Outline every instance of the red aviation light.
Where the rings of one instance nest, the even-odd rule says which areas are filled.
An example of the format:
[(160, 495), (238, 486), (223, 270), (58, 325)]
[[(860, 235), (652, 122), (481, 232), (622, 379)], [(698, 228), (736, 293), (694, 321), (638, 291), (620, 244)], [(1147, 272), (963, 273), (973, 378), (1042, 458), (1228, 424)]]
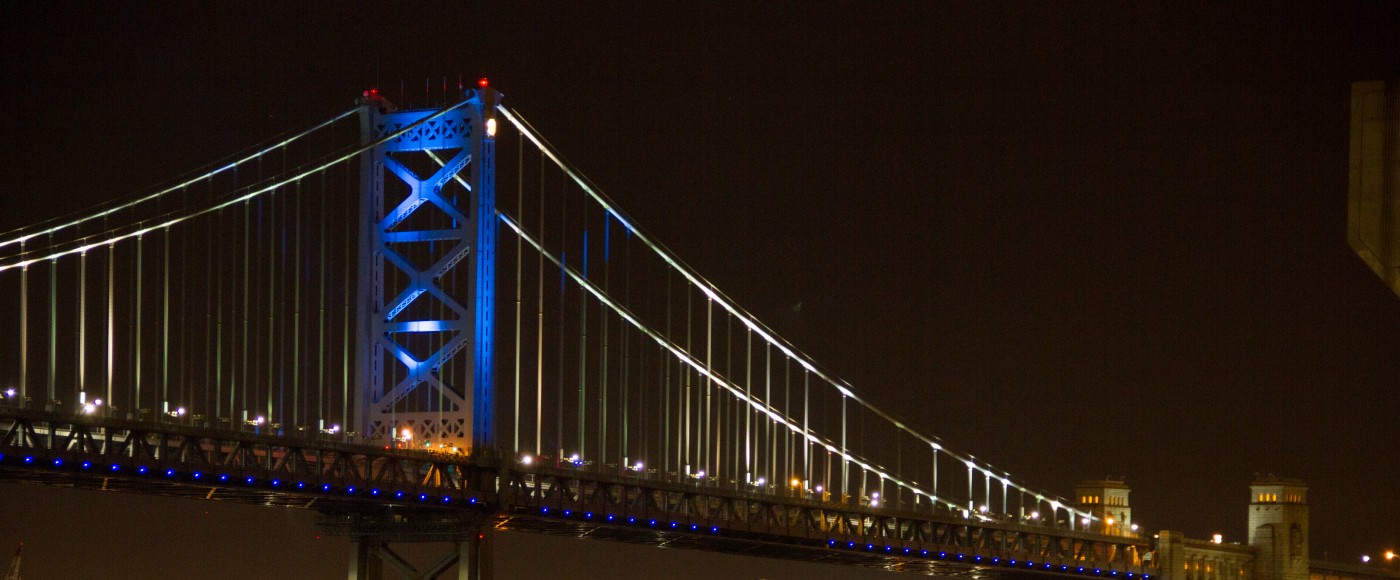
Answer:
[(489, 86), (489, 82), (487, 78), (483, 77), (477, 81), (478, 87), (485, 88)]

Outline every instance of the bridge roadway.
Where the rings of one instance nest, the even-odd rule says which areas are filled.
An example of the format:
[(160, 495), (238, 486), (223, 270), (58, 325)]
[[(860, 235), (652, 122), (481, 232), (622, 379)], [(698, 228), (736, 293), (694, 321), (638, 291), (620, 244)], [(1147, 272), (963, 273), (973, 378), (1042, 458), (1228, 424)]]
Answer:
[(1018, 578), (1079, 576), (1149, 580), (1158, 576), (1148, 539), (1107, 536), (1040, 525), (1023, 525), (965, 519), (959, 512), (873, 508), (726, 488), (718, 484), (688, 484), (541, 465), (526, 466), (491, 454), (464, 455), (381, 448), (311, 437), (283, 437), (239, 431), (203, 429), (186, 425), (70, 415), (0, 406), (0, 480), (15, 482), (317, 510), (321, 526), (349, 535), (375, 535), (391, 541), (449, 541), (488, 528), (954, 576)]

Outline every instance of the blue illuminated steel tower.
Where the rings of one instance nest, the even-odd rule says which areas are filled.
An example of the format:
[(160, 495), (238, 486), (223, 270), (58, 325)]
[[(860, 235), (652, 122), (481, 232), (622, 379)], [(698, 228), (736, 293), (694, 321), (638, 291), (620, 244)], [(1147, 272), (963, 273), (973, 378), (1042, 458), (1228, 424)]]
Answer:
[(447, 109), (396, 110), (375, 91), (366, 92), (361, 115), (362, 141), (368, 143), (420, 121), (427, 120), (405, 134), (363, 154), (360, 211), (355, 408), (360, 436), (372, 443), (411, 445), (429, 442), (473, 451), (494, 447), (492, 352), (497, 225), (495, 213), (494, 110), (500, 94), (484, 85), (463, 95), (465, 101)]

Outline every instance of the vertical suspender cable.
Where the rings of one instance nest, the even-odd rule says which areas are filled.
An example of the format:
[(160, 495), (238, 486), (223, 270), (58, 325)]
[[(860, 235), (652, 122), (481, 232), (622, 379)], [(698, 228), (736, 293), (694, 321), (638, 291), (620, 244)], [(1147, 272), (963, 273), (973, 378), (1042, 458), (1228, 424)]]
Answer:
[[(57, 357), (57, 276), (58, 262), (56, 258), (50, 262), (49, 275), (49, 313), (50, 317), (49, 326), (49, 355), (46, 399), (43, 406), (47, 410), (54, 411), (53, 406), (57, 400), (56, 389)], [(50, 233), (50, 246), (53, 242), (53, 235)]]
[(327, 237), (325, 202), (326, 196), (326, 173), (320, 175), (320, 186), (318, 194), (319, 240), (319, 248), (317, 253), (319, 286), (317, 290), (318, 302), (318, 317), (316, 331), (318, 337), (317, 380), (317, 408), (316, 415), (318, 436), (325, 428), (325, 388), (326, 370), (325, 366), (326, 348), (326, 320), (327, 300), (326, 289)]
[[(77, 350), (78, 354), (76, 361), (77, 385), (80, 396), (80, 405), (85, 396), (85, 370), (86, 320), (86, 275), (87, 251), (80, 253), (80, 269), (78, 293), (79, 297)], [(81, 407), (77, 410), (81, 411)]]
[[(707, 475), (712, 475), (711, 471), (717, 466), (710, 462), (711, 434), (714, 430), (711, 403), (711, 396), (714, 385), (712, 379), (708, 378), (705, 380), (704, 427), (701, 431), (704, 436), (701, 446), (702, 456), (700, 460), (701, 465), (706, 468)], [(706, 351), (705, 366), (707, 374), (713, 377), (712, 356), (713, 301), (707, 297), (706, 306)]]
[[(661, 400), (661, 415), (663, 420), (658, 423), (662, 433), (663, 469), (662, 474), (663, 478), (671, 468), (670, 426), (671, 418), (670, 408), (671, 388), (671, 364), (663, 348), (659, 361), (663, 370), (663, 396)], [(669, 339), (672, 335), (672, 277), (671, 270), (667, 269), (667, 278), (665, 314), (666, 318), (666, 335)], [(678, 464), (679, 463), (680, 453), (676, 454)]]
[[(586, 313), (587, 292), (579, 291), (580, 303), (580, 310), (579, 314), (580, 326), (579, 351), (578, 356), (579, 365), (578, 398), (578, 452), (582, 458), (587, 454), (586, 437), (586, 380), (587, 322)], [(583, 225), (583, 243), (580, 261), (583, 279), (587, 281), (588, 259), (588, 231), (586, 222), (587, 214), (585, 206), (579, 222)]]
[[(534, 452), (538, 454), (543, 452), (542, 443), (543, 417), (543, 358), (544, 336), (543, 330), (544, 320), (544, 252), (537, 252), (537, 331), (536, 381), (537, 385), (536, 402), (536, 432)], [(545, 165), (542, 159), (540, 165), (539, 194), (540, 204), (537, 210), (539, 214), (540, 239), (544, 240)]]
[(264, 236), (268, 243), (267, 264), (267, 336), (263, 338), (267, 341), (266, 380), (265, 385), (267, 393), (263, 416), (267, 422), (273, 422), (273, 385), (276, 384), (274, 379), (276, 330), (275, 322), (276, 306), (275, 278), (277, 235), (276, 209), (275, 204), (277, 199), (275, 190), (267, 201), (267, 227)]
[[(599, 453), (598, 463), (601, 469), (607, 462), (607, 449), (606, 432), (607, 424), (608, 358), (609, 353), (608, 316), (608, 308), (605, 302), (599, 301), (601, 343), (600, 352), (598, 425)], [(610, 245), (610, 214), (609, 210), (604, 210), (604, 218), (603, 233), (604, 240), (603, 249), (603, 291), (605, 295), (609, 293), (610, 271), (609, 263)]]
[(810, 488), (812, 476), (811, 465), (810, 412), (810, 371), (804, 370), (803, 401), (803, 477), (803, 486)]
[[(217, 329), (215, 315), (218, 305), (215, 299), (215, 267), (214, 234), (218, 221), (218, 216), (223, 211), (217, 211), (205, 231), (206, 238), (205, 255), (202, 265), (205, 273), (205, 295), (202, 301), (205, 318), (205, 333)], [(206, 397), (212, 384), (215, 391), (213, 398), (214, 404), (214, 418), (219, 417), (218, 411), (222, 396), (218, 388), (219, 376), (215, 372), (211, 382), (212, 362), (217, 359), (218, 352), (215, 347), (217, 340), (207, 335), (201, 338), (205, 348), (200, 363), (203, 368), (204, 378), (201, 391)], [(209, 198), (213, 198), (212, 179), (209, 183)]]
[(292, 425), (296, 430), (303, 427), (300, 385), (301, 385), (301, 341), (302, 315), (302, 228), (302, 182), (299, 178), (296, 183), (295, 195), (291, 200), (294, 206), (293, 237), (294, 241), (292, 273), (294, 279), (293, 316), (293, 355), (291, 380), (293, 392), (292, 399)]
[[(684, 386), (683, 413), (684, 418), (681, 427), (680, 438), (683, 442), (684, 472), (687, 476), (691, 473), (692, 461), (691, 441), (692, 399), (691, 380), (692, 374), (688, 366), (681, 369), (685, 374)], [(693, 352), (692, 345), (692, 323), (693, 319), (692, 300), (692, 294), (687, 286), (685, 290), (686, 298), (686, 353)]]
[(252, 380), (249, 367), (250, 312), (250, 270), (250, 202), (245, 201), (243, 205), (242, 289), (241, 295), (242, 301), (241, 307), (242, 327), (241, 352), (240, 391), (239, 403), (242, 411), (231, 407), (229, 411), (230, 415), (231, 427), (241, 429), (247, 419), (247, 410), (249, 406), (248, 387)]
[(774, 409), (772, 393), (772, 370), (771, 357), (772, 351), (770, 343), (765, 343), (765, 393), (764, 402), (767, 413), (766, 432), (765, 437), (768, 449), (768, 468), (765, 473), (767, 482), (772, 483), (775, 477), (777, 448), (775, 433), (775, 422), (772, 417)]
[[(521, 379), (520, 366), (521, 361), (522, 293), (522, 264), (523, 260), (522, 249), (523, 239), (517, 235), (516, 240), (515, 326), (514, 365), (514, 433), (512, 451), (518, 454), (520, 450), (520, 429), (521, 415), (520, 410)], [(517, 218), (523, 222), (523, 145), (524, 139), (517, 139)]]
[[(369, 426), (358, 424), (360, 417), (352, 417), (350, 402), (351, 368), (350, 370), (352, 328), (350, 324), (351, 316), (351, 283), (342, 283), (342, 357), (341, 415), (343, 423), (342, 432), (353, 428), (361, 437), (368, 437), (369, 433), (359, 431)], [(344, 245), (344, 272), (356, 272), (356, 267), (353, 253), (356, 246), (356, 238), (360, 231), (360, 227), (354, 217), (355, 211), (351, 204), (342, 204), (345, 209), (344, 218), (342, 223), (347, 230)], [(346, 189), (351, 190), (355, 189), (353, 172), (346, 171)], [(367, 365), (368, 361), (358, 361), (362, 365)]]
[[(22, 405), (27, 393), (28, 331), (28, 264), (21, 268), (20, 281), (20, 367), (19, 400)], [(25, 255), (25, 242), (20, 242), (20, 256)]]
[(133, 394), (129, 416), (138, 420), (142, 419), (141, 410), (142, 353), (143, 347), (142, 332), (144, 325), (142, 303), (143, 305), (143, 248), (144, 236), (138, 236), (136, 242), (136, 256), (134, 281), (135, 289), (134, 339), (133, 344), (134, 349)]
[[(223, 276), (222, 267), (224, 255), (222, 248), (214, 251), (214, 229), (223, 225), (222, 217), (224, 213), (221, 209), (216, 215), (219, 222), (209, 225), (209, 239), (210, 249), (217, 257), (214, 261), (206, 261), (206, 267), (214, 268), (215, 287), (209, 290), (216, 294), (213, 306), (215, 314), (215, 322), (214, 357), (213, 362), (214, 368), (215, 406), (214, 421), (220, 421), (223, 416), (222, 409), (223, 398), (222, 394), (223, 370), (222, 357), (223, 335)], [(206, 370), (209, 366), (210, 361), (205, 361)]]
[(849, 397), (841, 393), (841, 498), (840, 496), (841, 503), (846, 503), (846, 489), (847, 483), (851, 481), (851, 467), (850, 460), (847, 460), (846, 447), (846, 399)]
[(113, 404), (113, 396), (115, 365), (115, 275), (116, 247), (114, 243), (108, 245), (107, 260), (107, 281), (106, 285), (107, 303), (106, 356), (106, 375), (105, 402), (108, 408)]
[[(781, 479), (781, 485), (787, 485), (790, 476), (794, 474), (794, 458), (791, 429), (783, 429), (785, 473)], [(791, 365), (792, 359), (784, 357), (784, 394), (783, 417), (791, 417)], [(779, 480), (775, 476), (775, 482)]]
[(561, 181), (561, 195), (559, 196), (561, 209), (560, 236), (560, 274), (558, 307), (559, 311), (559, 319), (557, 330), (559, 338), (558, 347), (558, 362), (556, 402), (556, 433), (558, 448), (558, 454), (556, 458), (556, 465), (560, 464), (564, 458), (564, 410), (563, 406), (564, 394), (564, 363), (566, 334), (565, 329), (565, 308), (567, 272), (567, 202), (563, 181)]
[(170, 229), (168, 225), (164, 232), (163, 264), (162, 277), (162, 340), (161, 357), (162, 361), (161, 380), (161, 409), (162, 419), (169, 410), (169, 330), (170, 308), (170, 266), (172, 242), (170, 236)]
[[(744, 451), (745, 473), (745, 483), (751, 483), (753, 479), (753, 469), (752, 405), (746, 403), (743, 407), (744, 419)], [(744, 384), (746, 401), (752, 401), (752, 363), (753, 355), (752, 348), (753, 330), (746, 330), (746, 345), (745, 349), (746, 357), (745, 379)]]
[[(621, 437), (619, 450), (622, 460), (620, 464), (624, 473), (632, 455), (629, 452), (629, 429), (630, 425), (629, 406), (630, 399), (631, 353), (630, 342), (626, 325), (620, 325), (621, 329), (623, 360), (620, 384), (622, 389), (621, 408)], [(630, 230), (626, 229), (624, 224), (624, 279), (623, 300), (630, 310), (633, 306), (630, 298), (631, 262), (631, 241)]]

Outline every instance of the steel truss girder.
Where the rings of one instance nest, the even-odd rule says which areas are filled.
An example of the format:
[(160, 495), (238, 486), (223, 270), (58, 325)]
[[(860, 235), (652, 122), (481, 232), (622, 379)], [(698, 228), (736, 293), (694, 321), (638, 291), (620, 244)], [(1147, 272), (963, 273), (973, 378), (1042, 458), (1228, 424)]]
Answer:
[[(493, 460), (467, 461), (466, 456), (382, 449), (311, 438), (285, 438), (234, 431), (217, 431), (177, 425), (61, 415), (29, 410), (8, 410), (0, 416), (0, 468), (41, 471), (52, 474), (157, 482), (172, 486), (191, 486), (208, 490), (210, 496), (251, 491), (318, 497), (322, 485), (330, 485), (338, 501), (393, 504), (427, 495), (434, 501), (485, 507), (496, 497)], [(372, 489), (383, 490), (380, 495), (369, 495)], [(174, 470), (175, 476), (165, 476), (165, 470)]]
[[(0, 408), (0, 478), (68, 486), (314, 509), (327, 515), (322, 523), (393, 542), (458, 537), (475, 522), (493, 520), (496, 528), (532, 531), (585, 526), (594, 537), (657, 538), (670, 545), (892, 569), (997, 572), (1073, 577), (1055, 572), (1062, 566), (1158, 576), (1157, 563), (1140, 558), (1151, 546), (1145, 539), (1103, 536), (1055, 528), (972, 522), (958, 518), (829, 504), (800, 498), (766, 495), (553, 468), (509, 469), (491, 455), (464, 456), (375, 448), (316, 438), (285, 438), (235, 431), (218, 431), (183, 425), (57, 414), (43, 411)], [(1020, 570), (988, 565), (996, 558), (1054, 564), (1055, 570)], [(409, 527), (362, 516), (392, 509), (397, 514), (410, 514)], [(544, 507), (577, 512), (572, 521), (540, 515)], [(965, 555), (965, 560), (919, 558), (923, 551)], [(621, 525), (628, 517), (665, 523), (654, 528)], [(402, 490), (405, 497), (370, 497), (366, 489)], [(231, 475), (230, 482), (194, 478), (195, 473)], [(335, 492), (302, 491), (293, 485), (300, 480), (311, 490), (330, 483)], [(615, 515), (620, 524), (605, 524), (605, 513)], [(577, 515), (592, 511), (596, 516), (585, 523)], [(257, 485), (243, 485), (240, 479), (253, 476)], [(414, 501), (419, 494), (429, 495), (429, 502)], [(717, 534), (705, 534), (712, 525), (722, 530)], [(149, 468), (146, 475), (136, 473), (139, 465)], [(117, 472), (101, 473), (112, 465), (120, 467)], [(91, 469), (79, 467), (85, 460), (94, 463)], [(698, 533), (688, 533), (692, 524), (701, 527)], [(166, 468), (179, 473), (166, 478)]]
[(974, 522), (956, 517), (940, 518), (914, 513), (898, 513), (829, 504), (798, 498), (772, 496), (630, 478), (608, 477), (593, 473), (538, 468), (527, 471), (507, 470), (502, 473), (502, 507), (521, 515), (539, 516), (545, 507), (557, 514), (567, 509), (577, 514), (593, 513), (600, 522), (606, 513), (622, 521), (635, 517), (640, 522), (658, 521), (664, 533), (674, 521), (676, 530), (689, 530), (693, 524), (706, 531), (717, 526), (726, 537), (846, 552), (848, 546), (884, 551), (889, 555), (949, 552), (966, 556), (968, 564), (996, 559), (1051, 564), (1057, 572), (1059, 566), (1097, 568), (1109, 571), (1156, 575), (1155, 563), (1140, 557), (1152, 548), (1145, 539), (1102, 536), (1047, 527)]

